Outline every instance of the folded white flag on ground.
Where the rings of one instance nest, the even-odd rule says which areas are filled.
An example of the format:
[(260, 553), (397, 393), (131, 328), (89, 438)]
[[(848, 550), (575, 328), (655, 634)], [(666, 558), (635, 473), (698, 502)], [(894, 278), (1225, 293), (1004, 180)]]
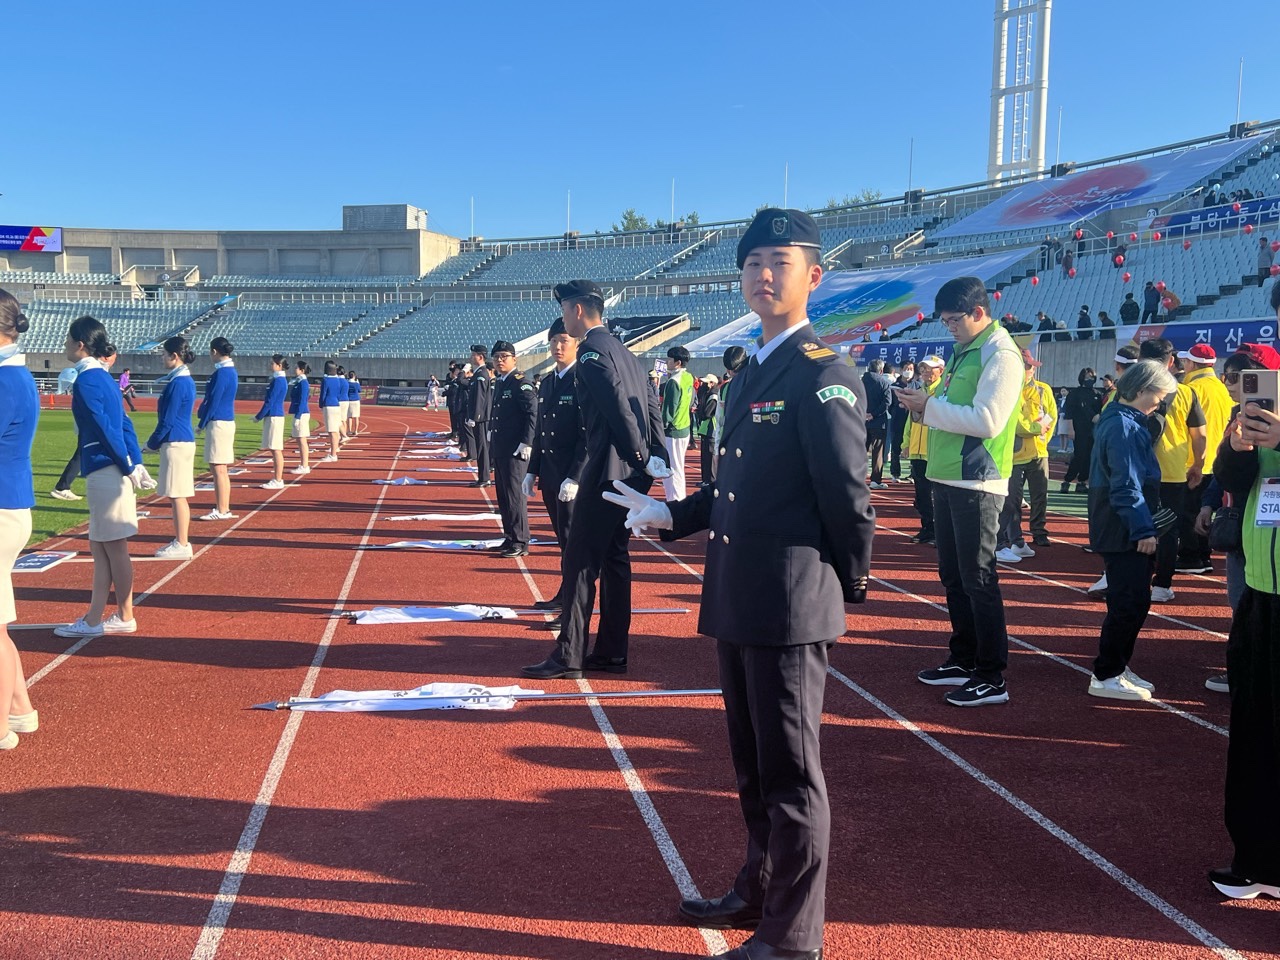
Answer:
[(409, 521), (432, 520), (453, 521), (500, 520), (502, 515), (496, 513), (451, 514), (446, 513), (427, 513), (429, 514), (406, 515), (394, 516), (383, 518), (389, 521)]
[(447, 437), (450, 435), (448, 431), (417, 431), (406, 434), (411, 437), (442, 438)]
[(333, 691), (318, 698), (290, 698), (287, 704), (289, 710), (319, 712), (359, 712), (435, 709), (507, 710), (516, 706), (512, 694), (539, 694), (544, 691), (523, 689), (518, 685), (502, 687), (491, 687), (470, 683), (436, 682), (405, 690)]
[(358, 624), (371, 625), (416, 622), (467, 622), (487, 620), (514, 619), (518, 616), (513, 608), (468, 604), (439, 607), (407, 606), (403, 607), (377, 607), (370, 610), (349, 611), (348, 615)]
[(417, 467), (415, 471), (422, 472), (466, 473), (473, 474), (477, 471), (472, 467)]
[(429, 481), (424, 479), (409, 477), (400, 477), (393, 479), (376, 479), (370, 482), (375, 484), (384, 485), (428, 485)]
[(500, 538), (481, 540), (470, 539), (450, 540), (404, 540), (382, 545), (368, 545), (367, 549), (413, 549), (436, 550), (487, 550), (499, 547), (505, 542)]
[(408, 453), (400, 456), (398, 459), (415, 460), (461, 461), (461, 454), (446, 454), (440, 455), (434, 454)]

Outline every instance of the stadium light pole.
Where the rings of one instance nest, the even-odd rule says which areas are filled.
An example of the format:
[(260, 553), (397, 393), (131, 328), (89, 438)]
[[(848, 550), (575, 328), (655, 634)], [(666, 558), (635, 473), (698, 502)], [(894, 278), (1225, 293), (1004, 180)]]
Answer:
[(1238, 125), (1240, 121), (1242, 92), (1243, 78), (1244, 58), (1241, 56), (1239, 67), (1237, 97), (1235, 123)]
[(783, 207), (786, 208), (788, 200), (789, 176), (789, 161), (784, 164), (784, 186)]

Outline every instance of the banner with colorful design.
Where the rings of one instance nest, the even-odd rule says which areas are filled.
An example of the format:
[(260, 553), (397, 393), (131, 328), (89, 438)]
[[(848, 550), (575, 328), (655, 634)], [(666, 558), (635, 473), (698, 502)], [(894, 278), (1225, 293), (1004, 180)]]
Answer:
[(53, 227), (0, 225), (0, 250), (17, 250), (31, 252), (62, 253), (62, 228)]

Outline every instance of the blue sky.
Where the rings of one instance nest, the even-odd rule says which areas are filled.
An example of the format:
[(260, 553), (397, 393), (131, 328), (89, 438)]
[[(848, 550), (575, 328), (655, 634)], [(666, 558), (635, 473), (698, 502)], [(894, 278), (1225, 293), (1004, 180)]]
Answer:
[[(476, 231), (489, 238), (557, 234), (566, 224), (566, 191), (572, 191), (572, 228), (605, 231), (627, 206), (665, 219), (675, 178), (677, 216), (696, 209), (704, 221), (742, 218), (763, 202), (782, 202), (784, 165), (789, 165), (789, 204), (809, 207), (868, 186), (892, 195), (907, 188), (909, 140), (914, 137), (914, 186), (941, 187), (985, 178), (994, 6), (987, 0), (868, 4), (571, 2), (454, 4), (272, 0), (122, 6), (69, 0), (60, 4), (7, 5), (2, 19), (11, 62), (0, 154), (0, 223), (54, 226), (191, 229), (337, 229), (343, 203), (411, 203), (429, 210), (431, 229), (466, 237), (474, 196)], [(1048, 157), (1055, 154), (1058, 107), (1063, 106), (1061, 159), (1083, 160), (1223, 131), (1235, 118), (1238, 62), (1245, 57), (1243, 120), (1280, 117), (1264, 6), (1206, 28), (1204, 6), (1184, 0), (1057, 0), (1052, 28)]]

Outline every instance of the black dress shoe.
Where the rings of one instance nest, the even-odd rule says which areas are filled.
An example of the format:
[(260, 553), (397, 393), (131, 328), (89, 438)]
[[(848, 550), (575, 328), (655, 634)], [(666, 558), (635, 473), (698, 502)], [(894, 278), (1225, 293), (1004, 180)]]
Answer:
[(513, 542), (507, 539), (503, 539), (497, 547), (487, 548), (495, 552), (500, 553), (510, 548)]
[(472, 487), (477, 488), (487, 488), (493, 486), (492, 482), (490, 481), (477, 480), (471, 484)]
[(562, 606), (560, 599), (557, 597), (535, 602), (532, 606), (532, 609), (549, 611), (552, 610), (559, 611)]
[(516, 558), (526, 556), (530, 553), (527, 546), (519, 543), (513, 543), (498, 554), (504, 558)]
[(820, 947), (807, 951), (787, 950), (769, 945), (752, 937), (736, 948), (726, 953), (716, 955), (715, 960), (822, 960), (824, 948)]
[(762, 915), (760, 907), (750, 905), (732, 890), (723, 896), (715, 899), (686, 899), (681, 902), (679, 909), (683, 919), (700, 927), (711, 929), (753, 929), (758, 925)]
[(561, 629), (563, 624), (562, 615), (558, 615), (544, 624), (545, 628), (550, 630), (557, 631)]
[(617, 674), (625, 674), (627, 670), (627, 658), (623, 657), (610, 658), (590, 653), (584, 660), (583, 669), (590, 671), (600, 671)]
[(583, 677), (582, 670), (569, 667), (552, 656), (541, 663), (521, 668), (521, 675), (537, 679), (579, 679)]

